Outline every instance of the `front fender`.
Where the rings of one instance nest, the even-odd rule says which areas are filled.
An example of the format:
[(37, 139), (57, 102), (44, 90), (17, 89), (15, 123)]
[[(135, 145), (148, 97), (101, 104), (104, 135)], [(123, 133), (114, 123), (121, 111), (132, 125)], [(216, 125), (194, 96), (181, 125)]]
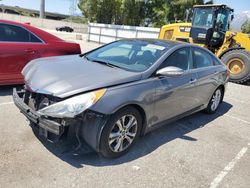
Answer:
[(232, 47), (234, 48), (229, 48), (221, 53), (222, 54), (218, 54), (218, 58), (221, 59), (222, 56), (228, 52), (233, 50), (246, 49), (242, 47)]
[(155, 86), (155, 80), (153, 79), (149, 79), (141, 81), (135, 82), (134, 82), (113, 87), (107, 89), (107, 91), (103, 97), (93, 106), (90, 109), (97, 112), (108, 115), (114, 114), (117, 111), (125, 106), (130, 105), (136, 105), (140, 107), (144, 111), (147, 118), (146, 121), (147, 121), (153, 116), (154, 112), (154, 108)]

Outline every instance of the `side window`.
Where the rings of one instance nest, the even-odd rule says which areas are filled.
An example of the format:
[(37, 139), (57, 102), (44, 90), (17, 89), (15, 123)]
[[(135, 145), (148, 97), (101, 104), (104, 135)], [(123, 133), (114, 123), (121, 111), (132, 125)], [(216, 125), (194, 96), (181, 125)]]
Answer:
[(194, 48), (194, 56), (193, 54), (194, 58), (194, 62), (195, 68), (201, 68), (206, 67), (213, 66), (213, 61), (211, 56), (206, 51), (196, 48)]
[(42, 42), (39, 39), (26, 30), (21, 27), (12, 25), (4, 24), (0, 24), (0, 41), (5, 42)]
[(30, 42), (37, 43), (42, 43), (42, 41), (38, 38), (32, 34), (30, 32)]
[(191, 49), (189, 48), (183, 48), (174, 52), (164, 61), (160, 67), (161, 68), (167, 67), (170, 66), (174, 66), (180, 68), (184, 70), (192, 69), (192, 58)]
[(213, 61), (214, 65), (221, 65), (221, 63), (219, 59), (215, 57), (211, 57), (213, 58)]

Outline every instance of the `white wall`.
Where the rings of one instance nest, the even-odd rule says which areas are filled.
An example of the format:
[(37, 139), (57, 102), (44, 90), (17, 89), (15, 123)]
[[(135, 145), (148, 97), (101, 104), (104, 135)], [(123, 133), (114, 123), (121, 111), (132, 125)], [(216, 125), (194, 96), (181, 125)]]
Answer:
[(120, 25), (100, 24), (94, 23), (90, 23), (88, 26), (88, 40), (100, 43), (108, 43), (119, 39), (126, 38), (158, 38), (160, 28), (142, 27), (126, 26)]
[(13, 21), (24, 23), (27, 22), (31, 23), (32, 26), (48, 29), (53, 29), (54, 31), (56, 27), (65, 26), (69, 26), (73, 28), (75, 32), (82, 33), (87, 33), (88, 29), (88, 26), (84, 24), (73, 23), (69, 22), (46, 19), (43, 19), (31, 17), (24, 16), (11, 14), (4, 13), (0, 13), (0, 19), (8, 20)]

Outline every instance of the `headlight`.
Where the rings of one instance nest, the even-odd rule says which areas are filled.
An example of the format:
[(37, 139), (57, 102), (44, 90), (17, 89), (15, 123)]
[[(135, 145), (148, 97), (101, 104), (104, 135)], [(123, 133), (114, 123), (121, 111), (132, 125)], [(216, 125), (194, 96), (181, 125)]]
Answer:
[(107, 89), (102, 89), (95, 91), (76, 96), (57, 103), (53, 104), (38, 111), (39, 114), (43, 115), (52, 116), (50, 117), (66, 118), (64, 117), (72, 118), (81, 113), (93, 105), (105, 94), (106, 90)]

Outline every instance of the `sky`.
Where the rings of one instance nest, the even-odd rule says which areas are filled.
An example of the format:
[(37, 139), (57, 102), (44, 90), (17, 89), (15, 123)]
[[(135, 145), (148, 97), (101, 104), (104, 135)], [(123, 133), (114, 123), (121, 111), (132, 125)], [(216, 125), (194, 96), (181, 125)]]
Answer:
[(234, 9), (235, 13), (238, 14), (244, 11), (250, 11), (250, 0), (214, 0), (214, 3), (217, 4), (225, 4), (229, 6), (229, 7)]
[[(55, 12), (65, 14), (70, 14), (70, 10), (71, 0), (46, 0), (46, 11), (51, 12)], [(237, 14), (247, 10), (250, 11), (250, 0), (215, 0), (213, 1), (217, 4), (226, 4), (235, 10), (236, 15)], [(0, 4), (2, 4), (14, 6), (19, 6), (19, 7), (32, 9), (39, 10), (40, 8), (40, 0), (2, 0), (1, 2), (0, 0)], [(77, 7), (76, 14), (81, 13), (81, 12)]]
[[(70, 12), (71, 0), (45, 0), (45, 7), (47, 12), (54, 12), (64, 14), (70, 14)], [(1, 4), (13, 6), (18, 6), (24, 8), (32, 9), (36, 10), (40, 10), (40, 0), (2, 0), (0, 3)], [(82, 12), (77, 8), (76, 13), (79, 14)]]

